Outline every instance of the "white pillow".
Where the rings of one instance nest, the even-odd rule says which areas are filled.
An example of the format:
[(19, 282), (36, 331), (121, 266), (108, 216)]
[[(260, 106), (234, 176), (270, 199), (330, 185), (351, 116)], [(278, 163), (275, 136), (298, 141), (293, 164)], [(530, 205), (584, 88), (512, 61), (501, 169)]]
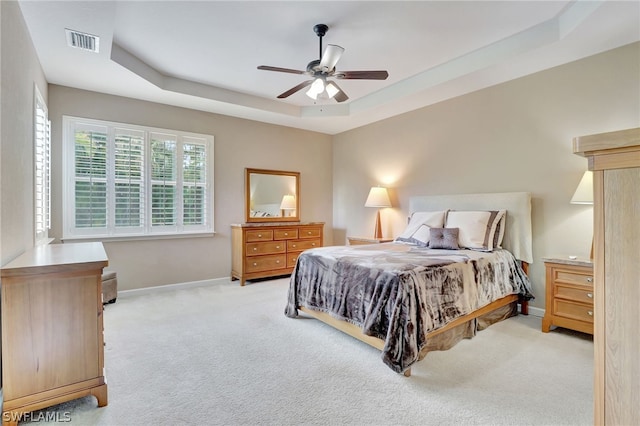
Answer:
[(489, 251), (494, 251), (494, 241), (497, 225), (505, 214), (505, 210), (497, 211), (449, 211), (447, 215), (446, 224), (445, 228), (459, 228), (458, 242), (460, 247), (478, 250)]
[(425, 246), (429, 240), (430, 232), (430, 228), (439, 228), (444, 226), (446, 211), (433, 211), (431, 212), (414, 212), (411, 216), (408, 224), (404, 231), (396, 238), (396, 241), (412, 242), (417, 243), (423, 243)]

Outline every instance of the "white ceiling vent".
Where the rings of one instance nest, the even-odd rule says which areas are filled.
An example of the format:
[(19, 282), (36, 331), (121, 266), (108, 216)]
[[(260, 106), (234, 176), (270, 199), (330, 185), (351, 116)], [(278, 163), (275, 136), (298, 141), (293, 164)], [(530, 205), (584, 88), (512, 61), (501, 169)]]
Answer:
[(98, 53), (99, 49), (99, 37), (97, 36), (69, 29), (65, 29), (67, 42), (69, 46)]

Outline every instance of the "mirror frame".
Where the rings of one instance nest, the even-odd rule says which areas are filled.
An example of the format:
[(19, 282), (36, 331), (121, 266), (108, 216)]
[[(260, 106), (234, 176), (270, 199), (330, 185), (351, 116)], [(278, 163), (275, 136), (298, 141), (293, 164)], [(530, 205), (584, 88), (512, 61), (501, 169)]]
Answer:
[[(300, 172), (283, 171), (263, 169), (245, 168), (245, 219), (247, 223), (274, 222), (300, 222)], [(251, 174), (256, 174), (278, 176), (289, 176), (295, 178), (295, 197), (296, 207), (294, 216), (266, 217), (250, 217), (251, 205)]]

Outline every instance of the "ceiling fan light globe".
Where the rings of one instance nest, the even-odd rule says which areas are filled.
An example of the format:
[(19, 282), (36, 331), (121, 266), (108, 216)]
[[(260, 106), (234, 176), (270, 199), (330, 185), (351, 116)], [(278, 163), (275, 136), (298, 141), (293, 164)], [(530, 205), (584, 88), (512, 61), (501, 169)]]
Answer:
[(333, 98), (339, 91), (339, 89), (331, 82), (327, 84), (325, 89), (327, 94), (329, 98)]

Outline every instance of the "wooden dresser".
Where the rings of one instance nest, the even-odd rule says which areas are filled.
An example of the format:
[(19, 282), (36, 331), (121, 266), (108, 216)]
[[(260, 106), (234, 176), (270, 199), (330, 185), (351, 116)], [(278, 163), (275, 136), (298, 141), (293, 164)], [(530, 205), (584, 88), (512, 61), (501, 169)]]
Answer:
[(546, 303), (545, 313), (542, 323), (542, 332), (549, 332), (552, 325), (571, 329), (586, 333), (593, 334), (594, 313), (593, 298), (594, 294), (593, 275), (593, 264), (589, 261), (556, 257), (554, 258), (543, 258), (546, 270)]
[(299, 253), (307, 249), (323, 246), (323, 233), (324, 223), (319, 222), (307, 223), (292, 223), (248, 223), (232, 225), (232, 261), (231, 280), (239, 279), (242, 286), (246, 280), (291, 274), (296, 263)]
[(594, 278), (596, 283), (594, 295), (594, 366), (594, 424), (599, 425), (640, 425), (640, 296), (640, 169), (640, 128), (574, 138), (573, 145), (574, 153), (587, 157), (589, 169), (593, 171), (594, 203)]
[(97, 398), (98, 406), (107, 406), (107, 386), (104, 373), (104, 362), (101, 275), (108, 262), (102, 243), (55, 244), (35, 247), (1, 268), (2, 364), (3, 392), (2, 425), (16, 425), (22, 414), (92, 394)]

